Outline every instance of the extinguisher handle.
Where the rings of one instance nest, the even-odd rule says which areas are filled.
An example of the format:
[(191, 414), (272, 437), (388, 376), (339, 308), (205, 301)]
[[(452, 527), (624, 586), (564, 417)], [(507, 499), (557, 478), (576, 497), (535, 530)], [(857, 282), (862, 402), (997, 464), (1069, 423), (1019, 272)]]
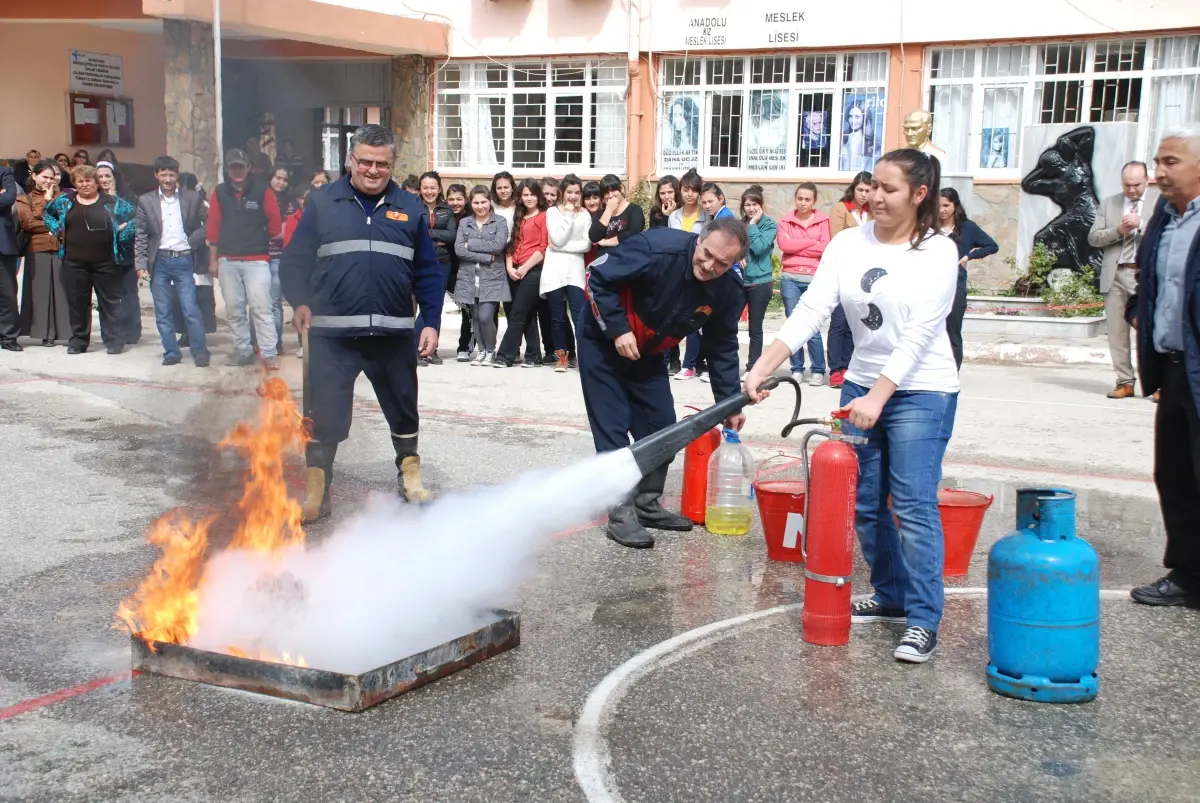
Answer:
[(839, 409), (832, 412), (831, 414), (831, 418), (840, 420), (844, 420), (848, 419), (849, 414), (848, 410)]

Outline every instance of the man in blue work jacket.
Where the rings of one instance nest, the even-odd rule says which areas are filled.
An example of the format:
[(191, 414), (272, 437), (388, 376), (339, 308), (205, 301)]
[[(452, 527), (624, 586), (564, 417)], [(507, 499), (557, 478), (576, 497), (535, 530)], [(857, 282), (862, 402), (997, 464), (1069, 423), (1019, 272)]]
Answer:
[(348, 156), (349, 173), (309, 198), (298, 226), (282, 256), (280, 274), (283, 294), (294, 310), (293, 323), (299, 331), (309, 330), (310, 407), (312, 438), (306, 449), (307, 487), (302, 510), (305, 522), (330, 514), (329, 491), (337, 445), (349, 436), (355, 380), (361, 372), (369, 378), (390, 428), (398, 472), (399, 495), (408, 502), (425, 502), (432, 496), (422, 485), (418, 452), (417, 357), (433, 355), (438, 345), (438, 329), (428, 325), (420, 331), (417, 349), (412, 346), (418, 304), (426, 322), (440, 321), (444, 290), (443, 278), (420, 200), (391, 181), (396, 151), (393, 134), (381, 125), (365, 125), (352, 134)]
[[(665, 354), (688, 335), (702, 329), (703, 351), (708, 356), (714, 400), (720, 401), (739, 392), (738, 322), (746, 301), (740, 277), (730, 269), (745, 256), (749, 241), (743, 222), (731, 218), (709, 221), (699, 235), (666, 228), (654, 228), (630, 238), (590, 264), (585, 288), (590, 306), (578, 342), (581, 382), (591, 430), (598, 453), (617, 450), (675, 423), (676, 418)], [(654, 540), (646, 528), (689, 532), (693, 525), (688, 518), (662, 508), (661, 501), (670, 461), (642, 478), (633, 497), (610, 511), (606, 535), (624, 547), (653, 548)], [(725, 425), (739, 430), (746, 417), (740, 413), (727, 420)]]

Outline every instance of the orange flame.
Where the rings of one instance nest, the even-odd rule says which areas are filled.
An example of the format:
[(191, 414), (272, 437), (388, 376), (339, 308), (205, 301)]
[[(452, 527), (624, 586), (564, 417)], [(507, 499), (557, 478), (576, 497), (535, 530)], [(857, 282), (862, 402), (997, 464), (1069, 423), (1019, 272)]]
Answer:
[(239, 422), (218, 446), (236, 449), (249, 460), (249, 478), (238, 506), (241, 516), (238, 528), (230, 545), (230, 549), (249, 549), (262, 554), (274, 554), (287, 547), (303, 542), (305, 536), (301, 526), (302, 514), (299, 502), (289, 497), (284, 474), (284, 458), (286, 453), (302, 451), (308, 440), (302, 417), (291, 398), (288, 386), (280, 377), (267, 379), (260, 392), (264, 400), (255, 423)]
[[(249, 462), (248, 474), (237, 509), (239, 521), (229, 549), (249, 549), (261, 554), (274, 555), (305, 540), (300, 504), (289, 496), (284, 473), (285, 456), (301, 452), (308, 440), (304, 419), (292, 400), (285, 380), (271, 376), (258, 391), (262, 399), (254, 422), (239, 422), (218, 446), (238, 450)], [(147, 533), (147, 541), (163, 552), (135, 593), (119, 605), (116, 628), (127, 629), (150, 642), (186, 644), (204, 624), (199, 621), (199, 588), (205, 571), (209, 528), (214, 518), (194, 519), (186, 510), (175, 509), (154, 520)], [(258, 659), (307, 667), (304, 658), (283, 652), (281, 658), (261, 652)], [(225, 648), (227, 653), (248, 658), (248, 653), (235, 645)]]

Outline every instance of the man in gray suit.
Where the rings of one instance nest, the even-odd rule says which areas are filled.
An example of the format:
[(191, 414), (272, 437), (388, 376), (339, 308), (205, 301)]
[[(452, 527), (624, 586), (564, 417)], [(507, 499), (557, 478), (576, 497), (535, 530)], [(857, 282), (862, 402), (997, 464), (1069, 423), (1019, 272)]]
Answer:
[(136, 215), (135, 266), (140, 277), (150, 276), (157, 328), (164, 348), (163, 366), (178, 365), (182, 360), (172, 315), (172, 292), (177, 294), (186, 324), (190, 352), (196, 367), (207, 367), (210, 362), (202, 316), (197, 302), (194, 278), (194, 256), (205, 244), (206, 210), (203, 197), (197, 191), (183, 190), (178, 187), (179, 163), (168, 155), (155, 159), (154, 172), (160, 188), (139, 197)]
[(1130, 341), (1131, 330), (1124, 317), (1127, 301), (1137, 293), (1137, 276), (1136, 257), (1146, 225), (1158, 199), (1158, 190), (1147, 188), (1148, 176), (1146, 163), (1133, 160), (1124, 166), (1121, 173), (1122, 193), (1104, 199), (1088, 236), (1089, 245), (1103, 250), (1103, 264), (1098, 288), (1105, 299), (1106, 327), (1112, 362), (1117, 374), (1116, 387), (1107, 394), (1108, 398), (1119, 399), (1133, 396), (1135, 378)]

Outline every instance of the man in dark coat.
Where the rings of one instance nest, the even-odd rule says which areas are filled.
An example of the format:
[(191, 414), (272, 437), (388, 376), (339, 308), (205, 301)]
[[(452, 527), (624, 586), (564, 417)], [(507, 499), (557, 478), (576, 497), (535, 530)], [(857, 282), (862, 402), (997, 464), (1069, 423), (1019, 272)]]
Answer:
[[(365, 125), (353, 134), (348, 155), (349, 173), (309, 198), (298, 226), (281, 258), (280, 273), (283, 294), (294, 310), (293, 322), (298, 331), (310, 331), (306, 353), (311, 375), (320, 379), (311, 385), (312, 440), (305, 451), (308, 471), (303, 513), (306, 522), (330, 514), (329, 491), (337, 445), (349, 437), (355, 380), (363, 372), (371, 382), (391, 431), (398, 472), (399, 496), (416, 504), (432, 498), (422, 484), (418, 452), (417, 359), (436, 352), (445, 283), (420, 199), (390, 181), (397, 148), (391, 131), (379, 125)], [(412, 347), (418, 305), (426, 323)]]
[(1143, 395), (1160, 393), (1155, 422), (1155, 478), (1166, 535), (1165, 576), (1130, 592), (1134, 601), (1147, 605), (1200, 607), (1200, 125), (1194, 124), (1167, 131), (1156, 152), (1156, 184), (1161, 196), (1137, 254), (1138, 278), (1137, 293), (1130, 299), (1126, 314), (1137, 329), (1138, 367)]
[(20, 332), (17, 297), (17, 274), (20, 255), (17, 240), (18, 227), (14, 207), (19, 191), (12, 168), (0, 165), (0, 349), (19, 352), (24, 350), (17, 340)]
[[(692, 333), (702, 330), (702, 348), (708, 359), (714, 398), (717, 402), (739, 392), (738, 320), (746, 302), (741, 279), (731, 268), (744, 258), (749, 242), (743, 222), (730, 218), (709, 221), (699, 235), (666, 228), (651, 229), (628, 239), (591, 262), (585, 288), (592, 315), (586, 315), (577, 344), (585, 404), (597, 452), (615, 451), (676, 422), (666, 352)], [(609, 511), (606, 533), (613, 541), (631, 548), (653, 548), (654, 540), (645, 527), (686, 532), (692, 528), (691, 520), (663, 508), (660, 503), (670, 462), (644, 476), (633, 499)], [(725, 423), (738, 430), (746, 418), (740, 412)]]

